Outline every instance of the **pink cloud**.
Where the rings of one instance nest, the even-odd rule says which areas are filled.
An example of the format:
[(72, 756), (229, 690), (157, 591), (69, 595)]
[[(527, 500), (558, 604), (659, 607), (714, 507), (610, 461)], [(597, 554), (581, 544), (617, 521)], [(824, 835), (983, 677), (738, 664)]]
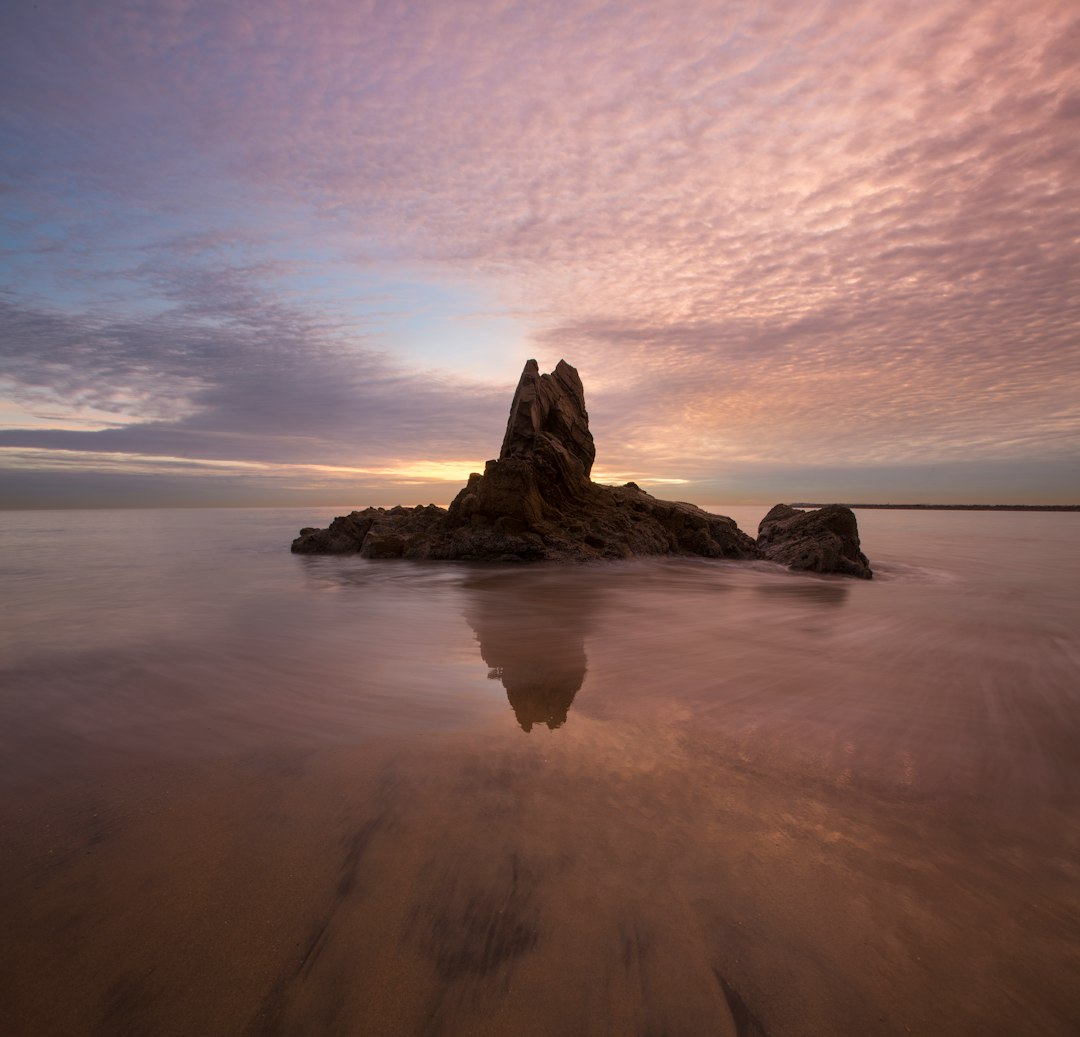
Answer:
[(534, 348), (573, 360), (595, 387), (595, 410), (624, 446), (612, 460), (627, 467), (643, 456), (699, 468), (726, 458), (867, 462), (1061, 455), (1080, 452), (1080, 291), (1080, 151), (1075, 144), (1080, 92), (1080, 22), (1069, 0), (1017, 4), (1000, 0), (911, 0), (887, 5), (663, 2), (589, 3), (296, 3), (271, 0), (256, 5), (148, 4), (85, 6), (85, 15), (31, 30), (53, 66), (23, 73), (19, 103), (80, 134), (89, 125), (84, 174), (157, 202), (164, 169), (194, 172), (168, 181), (183, 205), (195, 205), (206, 186), (196, 171), (245, 184), (271, 221), (279, 207), (298, 206), (356, 254), (387, 255), (493, 278), (535, 329)]

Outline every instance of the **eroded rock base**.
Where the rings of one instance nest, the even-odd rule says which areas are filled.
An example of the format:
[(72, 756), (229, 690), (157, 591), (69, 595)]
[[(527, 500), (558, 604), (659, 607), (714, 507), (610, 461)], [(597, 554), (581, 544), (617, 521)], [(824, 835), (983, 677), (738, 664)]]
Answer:
[(759, 558), (756, 543), (729, 518), (711, 514), (691, 504), (658, 500), (634, 485), (608, 487), (592, 484), (580, 500), (565, 502), (561, 509), (519, 497), (505, 510), (498, 508), (500, 493), (485, 486), (484, 480), (499, 481), (498, 467), (506, 462), (489, 462), (487, 474), (473, 477), (448, 510), (431, 505), (412, 508), (369, 508), (336, 518), (327, 529), (304, 529), (291, 546), (296, 553), (358, 553), (365, 558), (391, 558), (517, 561), (582, 561), (668, 554), (741, 559)]

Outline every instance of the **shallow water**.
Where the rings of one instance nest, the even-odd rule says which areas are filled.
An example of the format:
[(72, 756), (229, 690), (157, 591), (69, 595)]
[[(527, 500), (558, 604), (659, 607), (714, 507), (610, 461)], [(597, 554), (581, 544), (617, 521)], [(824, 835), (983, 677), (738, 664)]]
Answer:
[[(286, 545), (301, 525), (326, 522), (333, 509), (5, 513), (1, 568), (8, 603), (0, 643), (0, 882), (8, 935), (0, 952), (0, 1020), (3, 1033), (674, 1033), (1077, 1033), (1080, 1022), (1080, 523), (1077, 514), (868, 511), (858, 515), (873, 582), (794, 574), (768, 564), (662, 559), (572, 568), (428, 564), (291, 556)], [(720, 508), (752, 533), (764, 509)]]

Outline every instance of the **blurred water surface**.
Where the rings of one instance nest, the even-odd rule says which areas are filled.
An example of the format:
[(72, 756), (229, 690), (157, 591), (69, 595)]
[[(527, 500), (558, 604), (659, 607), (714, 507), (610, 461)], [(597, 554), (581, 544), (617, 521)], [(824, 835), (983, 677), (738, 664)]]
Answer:
[[(9, 924), (0, 997), (9, 1033), (310, 1033), (1068, 1033), (1080, 1030), (1080, 907), (1080, 514), (860, 511), (860, 531), (876, 575), (871, 583), (792, 573), (769, 564), (662, 558), (582, 567), (514, 567), (291, 556), (287, 545), (300, 526), (327, 521), (321, 509), (4, 513), (0, 573), (5, 590), (0, 701), (1, 888)], [(720, 508), (752, 534), (764, 509)]]

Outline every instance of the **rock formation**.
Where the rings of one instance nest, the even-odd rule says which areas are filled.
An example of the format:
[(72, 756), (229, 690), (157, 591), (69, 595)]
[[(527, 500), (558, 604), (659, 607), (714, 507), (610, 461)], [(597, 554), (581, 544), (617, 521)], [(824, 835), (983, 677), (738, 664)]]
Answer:
[[(369, 508), (336, 518), (327, 529), (304, 528), (291, 546), (296, 553), (359, 553), (362, 557), (515, 561), (581, 561), (670, 554), (740, 559), (775, 558), (766, 553), (729, 518), (709, 513), (691, 504), (658, 500), (632, 483), (619, 487), (597, 485), (589, 479), (596, 449), (589, 428), (582, 384), (576, 370), (562, 360), (551, 374), (540, 374), (535, 360), (529, 360), (517, 385), (499, 458), (487, 461), (484, 474), (473, 473), (447, 510), (433, 506)], [(800, 564), (811, 552), (808, 546), (792, 553), (801, 568), (869, 575), (853, 570), (850, 551), (824, 540), (816, 563)], [(781, 523), (770, 533), (769, 550), (788, 565), (785, 545), (796, 535)], [(798, 528), (799, 544), (809, 543), (818, 535)], [(838, 519), (823, 524), (831, 536)], [(858, 559), (858, 535), (853, 538)]]
[(757, 545), (763, 558), (786, 565), (792, 569), (826, 573), (836, 573), (868, 579), (873, 577), (867, 557), (862, 553), (856, 519), (852, 510), (841, 505), (828, 505), (813, 511), (801, 511), (783, 504), (776, 504), (759, 523)]

